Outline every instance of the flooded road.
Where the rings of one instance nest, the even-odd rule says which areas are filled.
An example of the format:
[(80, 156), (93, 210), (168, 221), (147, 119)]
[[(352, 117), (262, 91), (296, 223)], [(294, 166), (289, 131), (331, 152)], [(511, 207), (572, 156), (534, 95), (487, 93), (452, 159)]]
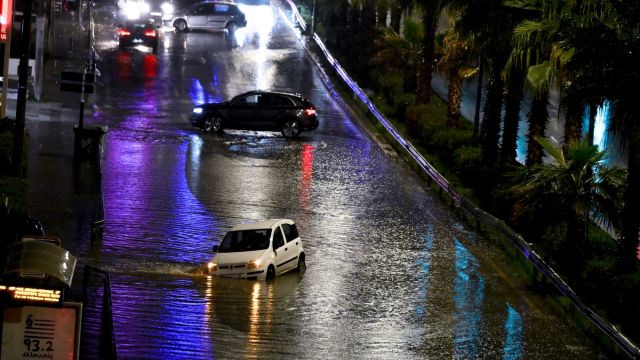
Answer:
[[(65, 247), (84, 263), (112, 273), (114, 317), (118, 354), (121, 359), (331, 358), (404, 359), (418, 358), (495, 359), (606, 358), (586, 338), (545, 305), (544, 300), (527, 290), (505, 264), (504, 254), (477, 238), (472, 229), (458, 222), (423, 182), (396, 158), (381, 150), (344, 112), (327, 91), (292, 30), (272, 7), (244, 6), (249, 25), (234, 38), (223, 33), (167, 31), (156, 56), (147, 49), (118, 50), (115, 29), (123, 14), (104, 9), (97, 11), (96, 37), (101, 75), (95, 119), (109, 126), (102, 183), (105, 205), (105, 231), (103, 243), (89, 246), (87, 239), (68, 240)], [(211, 249), (234, 224), (266, 218), (289, 218), (296, 221), (307, 255), (307, 272), (287, 274), (269, 282), (242, 281), (200, 275), (203, 265), (212, 258)], [(195, 104), (224, 101), (239, 93), (257, 88), (292, 91), (306, 95), (318, 108), (319, 128), (289, 141), (276, 132), (225, 131), (222, 135), (205, 133), (189, 125), (188, 114)]]

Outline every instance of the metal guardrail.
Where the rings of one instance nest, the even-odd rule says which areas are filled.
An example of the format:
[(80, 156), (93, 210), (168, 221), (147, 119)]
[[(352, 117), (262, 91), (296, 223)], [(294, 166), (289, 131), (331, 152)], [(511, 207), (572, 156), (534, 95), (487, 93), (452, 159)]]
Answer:
[(302, 16), (297, 9), (297, 7), (295, 4), (292, 0), (287, 0), (293, 12), (298, 23), (302, 29), (303, 32), (306, 32), (306, 21)]
[(82, 358), (91, 359), (117, 360), (117, 351), (113, 321), (112, 296), (110, 280), (110, 276), (108, 272), (86, 265), (85, 264), (83, 276), (83, 288), (82, 293), (83, 311), (82, 320), (83, 318), (81, 353)]
[[(333, 57), (317, 34), (312, 37), (321, 49), (329, 62), (344, 81), (376, 118), (421, 167), (455, 202), (464, 212), (474, 218), (477, 222), (478, 226), (482, 223), (498, 231), (512, 241), (513, 245), (522, 252), (531, 264), (545, 275), (575, 307), (618, 346), (624, 350), (632, 359), (640, 360), (640, 350), (627, 338), (611, 324), (583, 303), (575, 293), (560, 277), (530, 246), (525, 240), (502, 221), (480, 209), (458, 193), (454, 187), (430, 164), (424, 158), (394, 127), (368, 98), (360, 88)], [(291, 5), (294, 10), (296, 5)], [(286, 0), (291, 4), (291, 0)]]

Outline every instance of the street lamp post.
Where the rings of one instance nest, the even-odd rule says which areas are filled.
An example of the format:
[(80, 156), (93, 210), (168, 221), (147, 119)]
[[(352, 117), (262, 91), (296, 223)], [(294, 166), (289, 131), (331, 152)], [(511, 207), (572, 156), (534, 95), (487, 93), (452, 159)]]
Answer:
[(21, 25), (20, 43), (21, 51), (19, 66), (18, 92), (16, 114), (14, 141), (13, 158), (14, 172), (17, 177), (22, 177), (23, 153), (24, 134), (26, 109), (27, 86), (27, 82), (29, 62), (30, 35), (31, 29), (32, 0), (26, 0)]

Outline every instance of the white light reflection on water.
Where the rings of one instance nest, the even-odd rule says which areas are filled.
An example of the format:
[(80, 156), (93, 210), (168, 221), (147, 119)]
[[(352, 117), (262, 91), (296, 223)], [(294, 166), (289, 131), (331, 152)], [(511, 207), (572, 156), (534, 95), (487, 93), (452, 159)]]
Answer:
[(427, 226), (425, 240), (425, 248), (421, 252), (420, 257), (417, 261), (418, 264), (423, 271), (419, 276), (421, 281), (420, 293), (418, 296), (418, 301), (416, 304), (416, 312), (421, 316), (425, 314), (424, 305), (427, 299), (429, 276), (431, 262), (433, 249), (433, 244), (435, 225), (433, 224), (428, 224)]
[(483, 326), (482, 305), (483, 305), (485, 280), (479, 273), (479, 264), (476, 258), (456, 238), (455, 242), (456, 248), (456, 257), (455, 264), (456, 272), (454, 302), (455, 306), (454, 343), (454, 351), (456, 357), (469, 359), (476, 358), (482, 350), (479, 342), (483, 334), (487, 333)]
[(522, 321), (521, 317), (515, 309), (513, 309), (509, 303), (507, 303), (508, 313), (507, 321), (505, 324), (506, 339), (503, 351), (503, 360), (509, 360), (522, 358)]

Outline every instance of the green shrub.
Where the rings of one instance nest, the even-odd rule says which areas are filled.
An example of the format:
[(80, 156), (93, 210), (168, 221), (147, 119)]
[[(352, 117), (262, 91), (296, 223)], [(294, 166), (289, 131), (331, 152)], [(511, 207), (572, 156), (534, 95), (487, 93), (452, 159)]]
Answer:
[(15, 209), (19, 212), (24, 213), (27, 211), (27, 205), (29, 185), (25, 179), (0, 175), (0, 207), (4, 207), (6, 199), (8, 198), (8, 207)]
[(401, 119), (404, 123), (407, 108), (415, 103), (416, 94), (399, 92), (393, 96), (394, 100), (393, 103), (394, 113), (394, 117), (397, 119)]
[(386, 105), (379, 105), (378, 108), (380, 111), (387, 119), (394, 118), (395, 112), (395, 111), (392, 106)]
[[(13, 119), (5, 118), (0, 120), (0, 174), (7, 175), (12, 175), (13, 143), (14, 138), (15, 120)], [(23, 157), (23, 177), (26, 177), (28, 166), (28, 149), (30, 137), (28, 131), (25, 130), (25, 135)]]

